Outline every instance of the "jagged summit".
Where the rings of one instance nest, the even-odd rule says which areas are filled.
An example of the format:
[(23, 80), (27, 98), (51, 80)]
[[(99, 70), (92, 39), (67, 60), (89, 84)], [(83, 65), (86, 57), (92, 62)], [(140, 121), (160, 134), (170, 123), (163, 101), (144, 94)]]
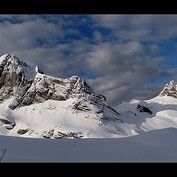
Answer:
[[(13, 55), (6, 54), (0, 57), (0, 91), (1, 95), (0, 100), (3, 101), (10, 98), (10, 97), (14, 96), (14, 100), (10, 106), (11, 109), (15, 109), (18, 106), (24, 106), (29, 105), (35, 103), (40, 103), (44, 102), (49, 99), (54, 100), (62, 101), (66, 100), (70, 98), (84, 98), (87, 100), (93, 100), (93, 98), (98, 101), (99, 99), (102, 103), (105, 99), (105, 96), (97, 95), (89, 85), (82, 79), (77, 76), (72, 76), (69, 78), (65, 79), (53, 77), (45, 74), (39, 66), (36, 66), (34, 70), (27, 64), (21, 61)], [(33, 75), (28, 74), (33, 73)]]
[(176, 98), (177, 98), (177, 82), (176, 82), (173, 80), (171, 81), (165, 85), (165, 86), (162, 91), (161, 91), (159, 95), (162, 96), (170, 96)]
[(6, 55), (1, 56), (0, 59), (0, 101), (2, 102), (14, 96), (19, 98), (23, 96), (25, 91), (29, 88), (32, 83), (35, 74), (31, 67), (24, 62), (20, 61), (15, 55), (4, 54)]
[(31, 67), (26, 63), (22, 61), (21, 61), (14, 55), (6, 54), (0, 57), (0, 77), (2, 76), (3, 72), (6, 73), (19, 75), (19, 77), (22, 73), (23, 75), (24, 76), (26, 80), (33, 80), (35, 75), (35, 73)]

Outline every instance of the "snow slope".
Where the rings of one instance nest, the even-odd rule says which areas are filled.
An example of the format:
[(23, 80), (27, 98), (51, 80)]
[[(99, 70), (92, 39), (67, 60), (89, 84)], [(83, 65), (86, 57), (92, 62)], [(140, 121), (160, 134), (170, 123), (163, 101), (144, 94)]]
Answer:
[[(129, 125), (127, 125), (118, 121), (109, 121), (104, 123), (100, 120), (100, 116), (92, 112), (86, 113), (88, 112), (78, 112), (70, 108), (71, 103), (72, 103), (78, 99), (71, 98), (67, 100), (62, 102), (53, 100), (48, 100), (43, 103), (33, 104), (29, 106), (25, 106), (14, 110), (9, 109), (7, 105), (9, 105), (9, 100), (0, 105), (0, 109), (1, 117), (3, 116), (7, 117), (10, 121), (15, 123), (17, 125), (13, 129), (7, 130), (3, 127), (7, 124), (4, 125), (1, 123), (2, 128), (0, 129), (0, 133), (12, 136), (18, 136), (40, 138), (60, 138), (62, 132), (67, 134), (71, 132), (76, 134), (76, 138), (82, 138), (80, 137), (86, 138), (101, 137), (99, 138), (108, 137), (119, 137), (126, 136), (130, 134)], [(27, 132), (23, 134), (16, 133), (20, 130), (26, 130)], [(93, 105), (93, 110), (96, 109)], [(70, 137), (73, 138), (73, 136)]]
[(3, 163), (18, 162), (79, 162), (177, 162), (177, 155), (176, 151), (177, 147), (177, 128), (166, 128), (164, 129), (155, 130), (147, 132), (134, 136), (122, 138), (104, 138), (100, 139), (96, 138), (92, 139), (60, 139), (62, 140), (48, 139), (25, 138), (21, 137), (0, 136), (0, 156), (2, 156), (5, 148), (7, 149), (1, 162)]
[(152, 111), (151, 115), (146, 112), (141, 112), (137, 110), (137, 108), (138, 104), (143, 101), (137, 100), (133, 100), (129, 102), (124, 102), (116, 106), (116, 110), (120, 113), (124, 122), (128, 124), (136, 126), (135, 127), (135, 131), (139, 133), (153, 130), (171, 127), (177, 128), (177, 99), (173, 97), (169, 96), (159, 96), (161, 95), (149, 100), (145, 100), (146, 106), (147, 107)]

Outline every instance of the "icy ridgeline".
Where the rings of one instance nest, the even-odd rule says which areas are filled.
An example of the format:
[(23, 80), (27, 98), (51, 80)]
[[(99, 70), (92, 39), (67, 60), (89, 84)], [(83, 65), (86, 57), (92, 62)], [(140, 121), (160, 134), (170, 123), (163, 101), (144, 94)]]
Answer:
[(70, 138), (93, 137), (116, 137), (129, 135), (133, 134), (130, 127), (123, 123), (118, 112), (106, 103), (106, 98), (102, 95), (96, 94), (91, 87), (90, 88), (84, 80), (76, 76), (65, 79), (49, 76), (43, 73), (43, 71), (37, 66), (33, 69), (25, 63), (21, 61), (15, 56), (7, 54), (0, 57), (0, 102), (1, 100), (0, 109), (0, 133), (3, 134), (18, 136), (36, 137), (55, 138)]

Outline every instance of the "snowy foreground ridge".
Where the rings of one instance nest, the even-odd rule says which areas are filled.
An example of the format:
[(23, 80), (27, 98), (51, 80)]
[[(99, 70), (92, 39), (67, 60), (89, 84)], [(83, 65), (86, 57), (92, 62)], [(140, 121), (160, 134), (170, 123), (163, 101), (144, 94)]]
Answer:
[(0, 154), (1, 156), (5, 148), (8, 148), (1, 162), (177, 162), (177, 155), (176, 151), (177, 147), (177, 130), (174, 128), (167, 128), (165, 129), (155, 130), (138, 135), (129, 137), (121, 138), (97, 138), (81, 139), (63, 139), (59, 140), (49, 139), (23, 138), (18, 137), (2, 136), (0, 138), (0, 144), (2, 148)]
[(33, 69), (27, 64), (21, 61), (14, 55), (6, 54), (0, 57), (0, 153), (1, 161), (8, 162), (136, 162), (163, 161), (168, 162), (177, 161), (177, 155), (176, 151), (177, 147), (177, 83), (173, 81), (166, 85), (156, 98), (148, 100), (133, 100), (129, 102), (123, 102), (115, 107), (107, 104), (105, 96), (95, 92), (84, 80), (76, 76), (65, 78), (58, 78), (47, 75), (37, 66)]

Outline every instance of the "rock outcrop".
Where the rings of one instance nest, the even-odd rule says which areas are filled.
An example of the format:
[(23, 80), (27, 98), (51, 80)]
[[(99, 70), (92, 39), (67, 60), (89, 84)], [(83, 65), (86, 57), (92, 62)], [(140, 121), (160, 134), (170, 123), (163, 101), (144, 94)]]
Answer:
[(149, 104), (144, 101), (140, 101), (137, 106), (137, 110), (140, 112), (144, 112), (149, 114), (152, 115), (153, 113), (150, 109), (148, 105)]
[(173, 80), (171, 81), (165, 85), (164, 89), (161, 91), (159, 95), (162, 96), (170, 96), (176, 98), (177, 98), (177, 83)]

